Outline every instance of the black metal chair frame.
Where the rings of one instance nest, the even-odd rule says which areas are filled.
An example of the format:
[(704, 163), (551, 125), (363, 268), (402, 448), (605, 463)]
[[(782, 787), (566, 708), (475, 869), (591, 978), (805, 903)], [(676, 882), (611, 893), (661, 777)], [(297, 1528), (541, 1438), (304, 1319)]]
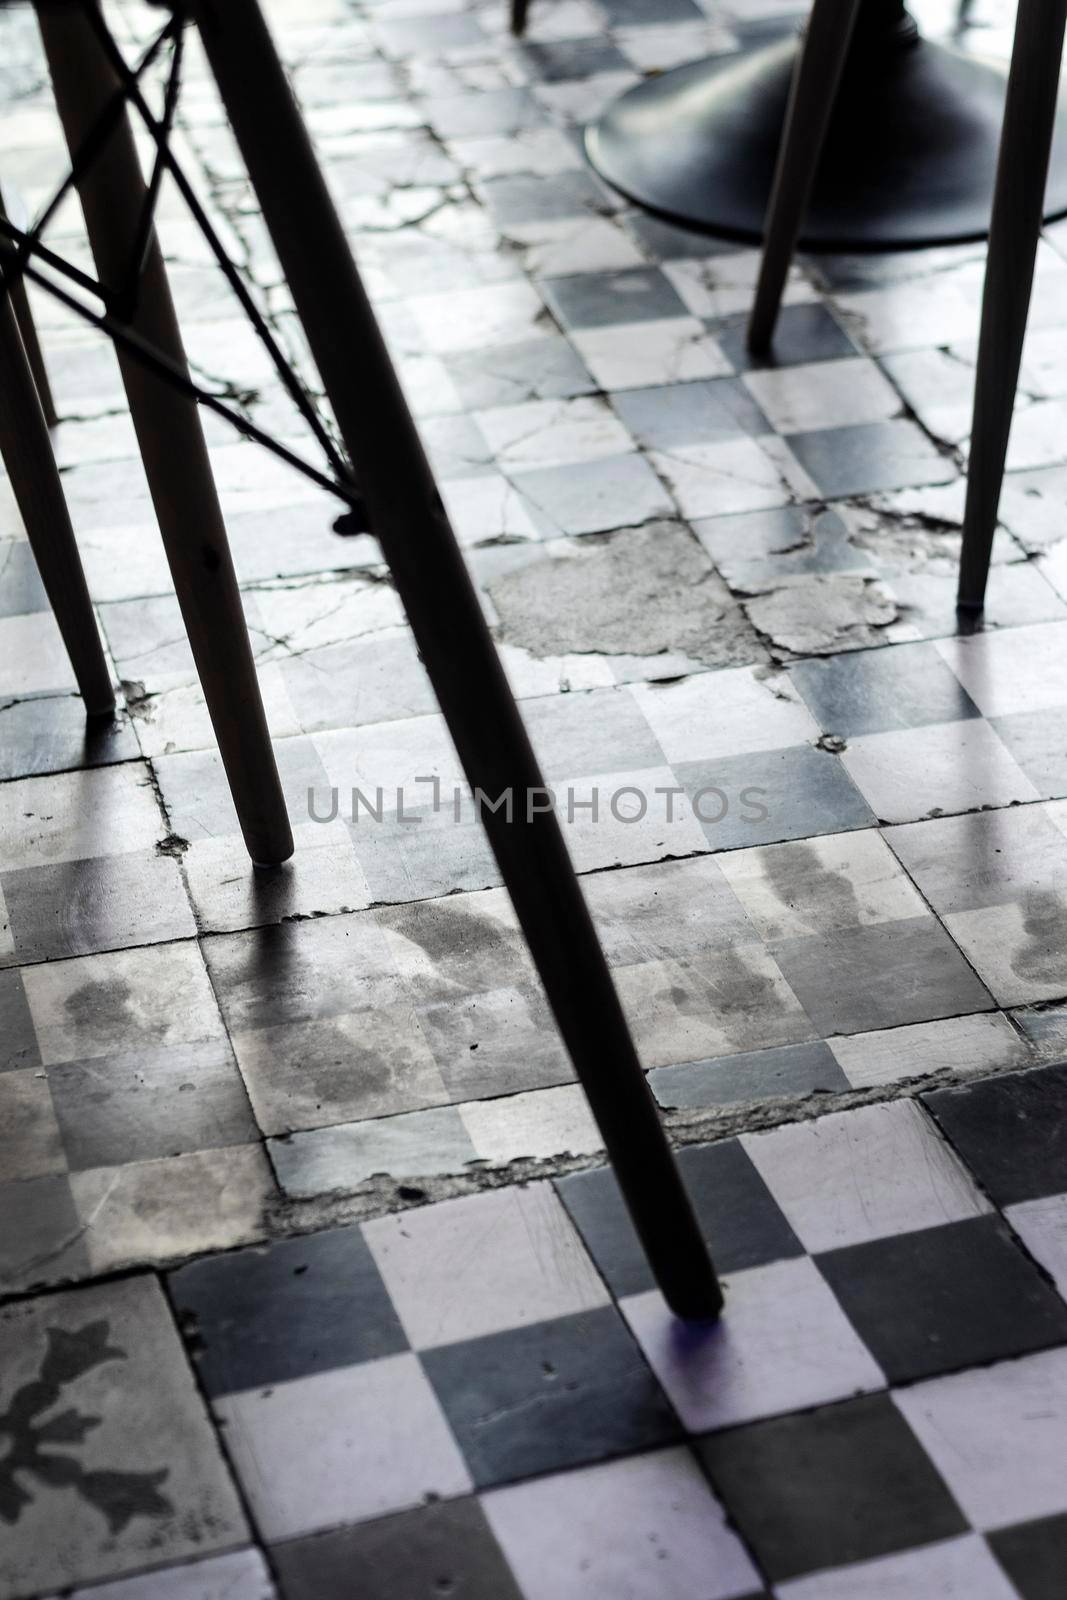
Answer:
[[(378, 539), (471, 787), (489, 796), (542, 794), (544, 781), (304, 124), (257, 0), (190, 0), (172, 14), (136, 67), (126, 66), (95, 0), (37, 0), (37, 11), (71, 159), (71, 175), (33, 228), (1, 222), (5, 288), (25, 275), (112, 336), (180, 603), (253, 860), (284, 860), (292, 845), (197, 408), (204, 404), (339, 498), (349, 525), (369, 529)], [(641, 1065), (556, 815), (521, 803), (511, 810), (485, 808), (484, 824), (562, 1036), (599, 1127), (630, 1212), (667, 1303), (682, 1318), (713, 1319), (722, 1308), (721, 1290)], [(168, 145), (180, 81), (182, 28), (195, 23), (336, 422), (339, 444), (323, 426), (230, 263)], [(189, 376), (153, 222), (162, 171), (171, 173), (327, 458), (329, 472), (303, 461)], [(42, 242), (42, 227), (73, 183), (81, 199), (99, 279), (66, 263)], [(162, 117), (152, 116), (139, 86), (144, 69), (169, 43), (173, 55)], [(141, 174), (128, 115), (132, 105), (156, 143), (156, 159), (147, 185)], [(233, 672), (242, 674), (241, 726), (233, 727)], [(66, 283), (100, 300), (102, 310), (86, 306)]]

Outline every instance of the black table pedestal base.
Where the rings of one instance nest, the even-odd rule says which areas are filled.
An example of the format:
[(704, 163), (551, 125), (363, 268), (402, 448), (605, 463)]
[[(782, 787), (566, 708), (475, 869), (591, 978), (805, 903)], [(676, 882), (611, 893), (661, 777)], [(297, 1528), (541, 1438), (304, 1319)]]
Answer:
[[(922, 40), (856, 48), (848, 64), (800, 244), (808, 249), (852, 251), (918, 248), (981, 239), (988, 233), (994, 175), (1004, 102), (1006, 71), (946, 45)], [(619, 98), (586, 132), (587, 153), (596, 172), (644, 208), (699, 231), (753, 243), (760, 239), (798, 43), (794, 32), (769, 44), (696, 62), (645, 81)], [(1067, 213), (1067, 111), (1059, 114), (1046, 195), (1046, 218)]]

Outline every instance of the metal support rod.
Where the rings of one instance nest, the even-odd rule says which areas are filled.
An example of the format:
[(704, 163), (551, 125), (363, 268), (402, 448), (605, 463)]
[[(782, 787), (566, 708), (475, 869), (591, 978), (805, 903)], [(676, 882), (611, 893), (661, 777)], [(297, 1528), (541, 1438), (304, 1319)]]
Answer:
[(1019, 0), (996, 178), (982, 307), (957, 604), (960, 611), (976, 615), (983, 606), (1026, 328), (1055, 119), (1067, 6), (1067, 0)]
[[(118, 360), (175, 589), (247, 848), (255, 864), (277, 864), (292, 854), (293, 840), (257, 681), (237, 582), (196, 403), (117, 347)], [(59, 111), (72, 160), (120, 86), (103, 51), (88, 10), (97, 0), (58, 6), (39, 0), (37, 12)], [(78, 190), (101, 283), (121, 285), (135, 241), (146, 190), (128, 116), (125, 109), (91, 167), (80, 175)], [(155, 230), (149, 233), (131, 328), (188, 376), (183, 345)]]
[(485, 811), (484, 824), (563, 1037), (596, 1118), (634, 1221), (664, 1295), (676, 1314), (694, 1319), (715, 1317), (722, 1300), (703, 1238), (672, 1156), (554, 812), (528, 810), (528, 798), (544, 794), (542, 777), (348, 245), (257, 0), (194, 0), (203, 44), (369, 512), (469, 782), (493, 799), (511, 790), (515, 813)]
[[(24, 281), (20, 273), (6, 280), (6, 292), (15, 316), (25, 353), (30, 365), (46, 425), (50, 429), (57, 425), (58, 418), (43, 356)], [(0, 193), (0, 220), (6, 220), (2, 193)]]
[(114, 692), (53, 451), (40, 394), (20, 332), (13, 304), (5, 281), (0, 276), (0, 450), (33, 554), (89, 717), (114, 712)]
[(765, 223), (763, 252), (755, 299), (748, 327), (748, 347), (760, 355), (769, 350), (789, 269), (803, 223), (862, 0), (814, 0), (807, 29), (797, 58)]

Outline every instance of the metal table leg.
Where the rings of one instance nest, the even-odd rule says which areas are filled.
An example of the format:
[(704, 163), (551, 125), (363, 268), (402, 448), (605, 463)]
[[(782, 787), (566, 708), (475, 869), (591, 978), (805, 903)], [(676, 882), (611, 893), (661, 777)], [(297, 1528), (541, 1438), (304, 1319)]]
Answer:
[(975, 613), (982, 611), (1025, 335), (1056, 109), (1067, 5), (1067, 0), (1019, 0), (996, 184), (984, 289), (968, 472), (958, 602), (961, 611)]
[(600, 1128), (632, 1216), (668, 1303), (681, 1317), (715, 1317), (722, 1300), (708, 1253), (669, 1147), (554, 813), (526, 811), (526, 796), (542, 790), (543, 780), (379, 330), (286, 78), (256, 0), (193, 0), (203, 43), (368, 509), (470, 784), (495, 799), (510, 788), (516, 799), (514, 819), (487, 810), (483, 820), (562, 1034)]

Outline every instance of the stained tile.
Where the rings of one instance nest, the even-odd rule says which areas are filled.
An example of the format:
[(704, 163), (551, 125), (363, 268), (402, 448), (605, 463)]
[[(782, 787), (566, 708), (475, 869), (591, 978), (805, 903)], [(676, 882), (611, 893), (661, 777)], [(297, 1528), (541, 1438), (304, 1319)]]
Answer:
[[(656, 1290), (622, 1300), (623, 1313), (688, 1431), (699, 1434), (885, 1387), (883, 1373), (810, 1260), (802, 1256), (730, 1274), (725, 1281), (726, 1310), (717, 1325), (679, 1325)], [(779, 1314), (788, 1305), (788, 1318)]]
[(719, 867), (762, 938), (771, 941), (826, 935), (851, 927), (868, 926), (921, 915), (925, 907), (879, 833), (863, 831), (732, 852), (720, 858)]
[(479, 1489), (548, 1471), (557, 1471), (671, 1442), (679, 1433), (676, 1419), (615, 1307), (606, 1306), (564, 1318), (549, 1320), (424, 1352), (421, 1359)]
[(192, 1152), (167, 1159), (94, 1168), (73, 1173), (69, 1180), (81, 1233), (87, 1241), (90, 1269), (97, 1274), (147, 1261), (168, 1263), (194, 1254), (227, 1249), (250, 1242), (262, 1235), (264, 1214), (275, 1193), (266, 1160), (258, 1144)]
[(171, 1274), (168, 1285), (185, 1334), (190, 1343), (202, 1386), (211, 1397), (260, 1388), (396, 1354), (408, 1345), (359, 1227), (354, 1226), (306, 1236), (277, 1240), (265, 1246), (199, 1261)]
[(416, 1506), (429, 1496), (446, 1497), (465, 1493), (472, 1487), (463, 1460), (415, 1354), (402, 1353), (220, 1398), (214, 1402), (215, 1413), (225, 1430), (227, 1446), (261, 1534), (272, 1542)]
[[(39, 1404), (32, 1416), (10, 1417), (26, 1464), (13, 1482), (2, 1591), (5, 1597), (59, 1588), (224, 1550), (248, 1539), (240, 1504), (191, 1377), (159, 1286), (143, 1275), (75, 1292), (8, 1305), (0, 1315), (8, 1406), (25, 1384), (42, 1384), (49, 1407), (64, 1401), (68, 1423), (61, 1453), (44, 1449)], [(65, 1468), (60, 1484), (49, 1465), (58, 1460)]]
[(1033, 903), (1042, 895), (1067, 892), (1067, 842), (1041, 806), (1028, 806), (953, 818), (939, 819), (887, 830), (885, 838), (927, 900), (940, 915), (1020, 902)]
[(583, 892), (596, 923), (601, 945), (611, 966), (629, 966), (652, 960), (695, 959), (713, 949), (754, 942), (754, 927), (723, 872), (721, 864), (706, 856), (682, 861), (666, 861), (609, 873), (589, 875), (582, 883)]
[(435, 1501), (416, 1509), (276, 1545), (271, 1553), (289, 1600), (348, 1600), (355, 1575), (362, 1600), (396, 1600), (400, 1594), (413, 1600), (434, 1600), (444, 1590), (468, 1600), (523, 1600), (511, 1572), (476, 1498)]
[[(753, 1165), (736, 1139), (678, 1151), (678, 1161), (718, 1271), (728, 1274), (800, 1255), (803, 1249)], [(611, 1169), (601, 1168), (557, 1180), (556, 1187), (601, 1274), (616, 1297), (638, 1295), (652, 1288), (653, 1280)]]
[(1062, 1192), (1067, 1164), (1067, 1119), (1062, 1112), (1067, 1102), (1067, 1066), (1051, 1066), (991, 1079), (965, 1087), (933, 1091), (922, 1098), (978, 1181), (997, 1205), (1015, 1204)]
[(43, 1062), (47, 1064), (112, 1055), (132, 1048), (160, 1047), (220, 1039), (223, 1027), (198, 948), (191, 942), (97, 955), (26, 969), (23, 980)]
[(616, 968), (615, 980), (641, 1059), (649, 1068), (710, 1057), (729, 1055), (809, 1040), (816, 1036), (812, 1023), (771, 954), (761, 942), (711, 950), (699, 960), (648, 961), (640, 965)]
[(597, 1153), (602, 1149), (602, 1139), (580, 1085), (565, 1084), (524, 1093), (471, 1102), (458, 1109), (462, 1125), (469, 1136), (474, 1154), (469, 1158), (500, 1165), (521, 1159), (542, 1159), (555, 1156)]
[(897, 1391), (893, 1401), (929, 1455), (975, 1529), (994, 1529), (1067, 1511), (1067, 1350), (1057, 1349), (942, 1378)]
[(768, 1132), (742, 1134), (741, 1143), (804, 1246), (812, 1253), (882, 1239), (977, 1216), (990, 1209), (961, 1163), (915, 1102), (904, 1100), (863, 1107), (781, 1127)]
[[(750, 1595), (760, 1582), (746, 1553), (688, 1451), (668, 1450), (534, 1480), (485, 1495), (483, 1503), (487, 1518), (517, 1577), (525, 1600), (614, 1600), (628, 1589), (632, 1600), (689, 1600), (697, 1592), (713, 1600)], [(602, 1535), (608, 1525), (614, 1530), (610, 1540)]]
[(1067, 1341), (1067, 1306), (1042, 1279), (997, 1218), (983, 1217), (860, 1244), (820, 1255), (817, 1264), (852, 1323), (892, 1383), (906, 1383), (952, 1369), (975, 1366)]
[(65, 1151), (71, 1170), (148, 1160), (189, 1151), (252, 1142), (258, 1133), (232, 1054), (223, 1042), (211, 1041), (52, 1065), (47, 1078), (62, 1131)]
[(887, 1396), (873, 1395), (802, 1414), (762, 1421), (708, 1437), (698, 1445), (700, 1454), (729, 1511), (762, 1566), (776, 1582), (942, 1540), (967, 1531), (964, 1517), (931, 1459)]
[(0, 874), (0, 883), (11, 921), (15, 958), (26, 963), (84, 955), (93, 952), (191, 937), (197, 931), (176, 862), (151, 850), (22, 868)]
[(933, 918), (927, 915), (811, 938), (774, 942), (773, 954), (786, 979), (821, 1035), (868, 1031), (896, 1023), (930, 1020), (990, 1008), (990, 997), (952, 939)]
[(414, 1349), (427, 1349), (593, 1309), (607, 1302), (606, 1293), (552, 1187), (538, 1183), (527, 1188), (500, 1190), (453, 1200), (422, 1210), (375, 1219), (365, 1225), (364, 1233)]

